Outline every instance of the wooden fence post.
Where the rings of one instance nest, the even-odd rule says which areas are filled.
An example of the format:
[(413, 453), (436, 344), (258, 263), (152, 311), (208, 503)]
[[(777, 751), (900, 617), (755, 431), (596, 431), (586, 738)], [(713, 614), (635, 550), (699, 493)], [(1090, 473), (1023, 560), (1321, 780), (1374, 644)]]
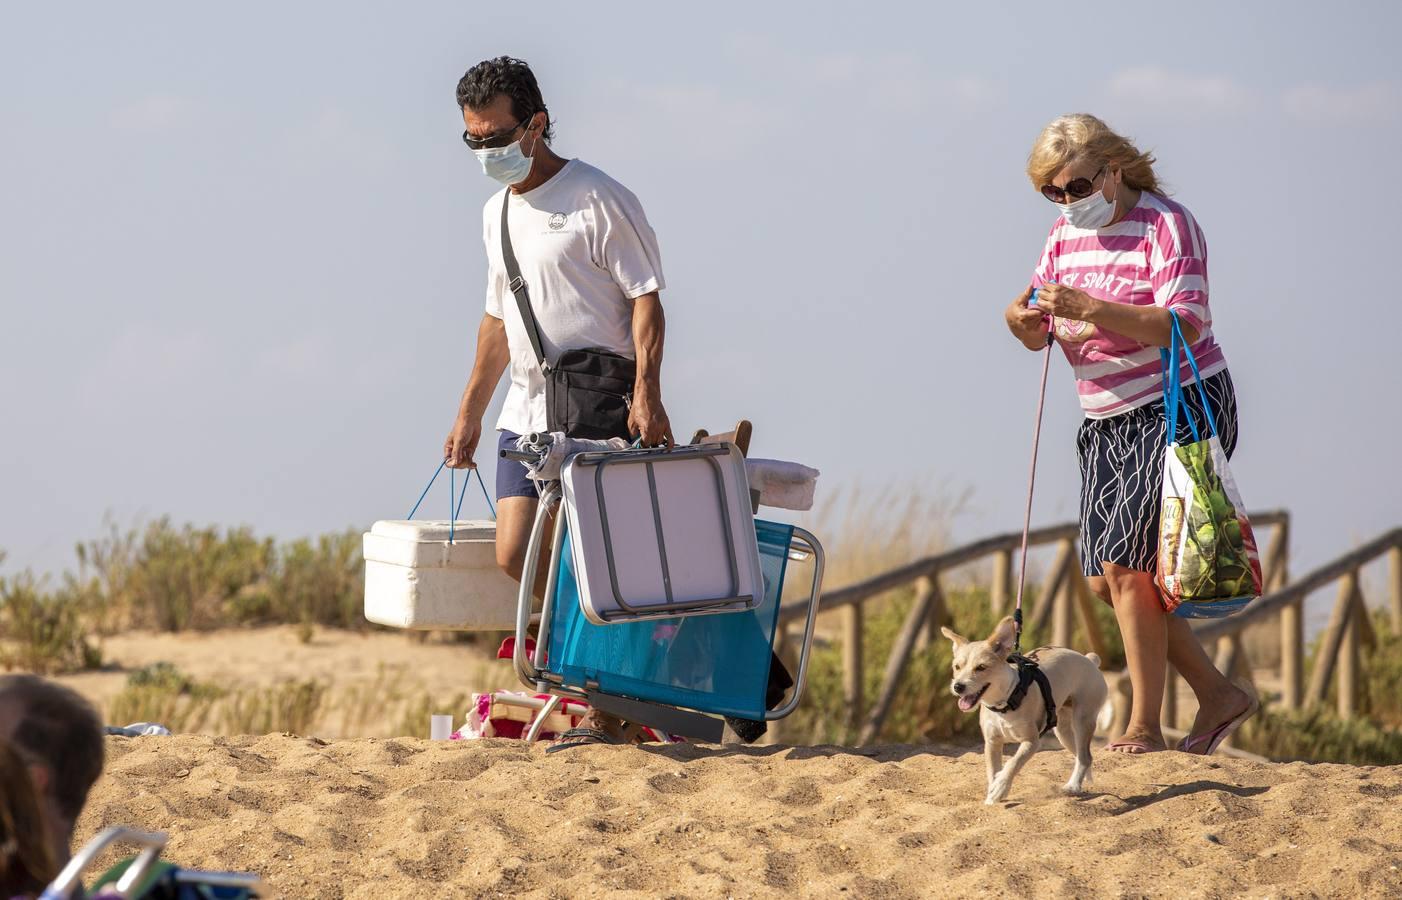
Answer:
[(844, 611), (844, 642), (843, 655), (844, 677), (844, 699), (847, 706), (847, 725), (854, 731), (862, 720), (864, 704), (864, 608), (861, 602), (848, 605)]
[(1338, 653), (1337, 678), (1336, 687), (1338, 716), (1345, 720), (1353, 718), (1357, 710), (1361, 619), (1366, 615), (1355, 582), (1355, 590), (1350, 597), (1350, 612), (1344, 626), (1343, 641)]
[(1052, 599), (1055, 604), (1053, 611), (1053, 626), (1052, 645), (1062, 647), (1070, 647), (1073, 641), (1074, 619), (1075, 614), (1074, 603), (1074, 578), (1076, 573), (1073, 566), (1070, 566), (1056, 594)]
[(1333, 676), (1340, 649), (1345, 637), (1345, 629), (1352, 612), (1353, 596), (1357, 586), (1358, 573), (1356, 567), (1341, 578), (1338, 598), (1331, 613), (1331, 617), (1310, 678), (1307, 702), (1311, 704), (1322, 703), (1327, 696), (1329, 682)]
[(1281, 632), (1281, 660), (1282, 704), (1285, 709), (1298, 709), (1302, 704), (1304, 680), (1304, 641), (1302, 600), (1282, 607), (1280, 618)]
[(916, 599), (897, 637), (888, 660), (880, 692), (858, 737), (858, 746), (867, 745), (878, 736), (893, 703), (902, 677), (919, 638), (928, 621), (930, 608), (940, 590), (937, 579), (922, 577), (916, 580)]
[(1033, 632), (1040, 637), (1045, 635), (1045, 631), (1055, 607), (1055, 603), (1062, 584), (1067, 576), (1074, 553), (1074, 546), (1071, 540), (1067, 539), (1059, 542), (1057, 554), (1039, 596), (1037, 606), (1029, 620), (1025, 619), (1025, 629)]
[(1012, 577), (1012, 552), (1008, 550), (1001, 550), (994, 554), (994, 564), (990, 594), (990, 602), (991, 610), (995, 616), (1001, 616), (1009, 606)]
[(1108, 648), (1099, 621), (1095, 615), (1095, 605), (1097, 601), (1086, 578), (1078, 570), (1074, 570), (1073, 582), (1075, 587), (1074, 592), (1081, 622), (1092, 651), (1100, 657), (1102, 666), (1108, 665)]
[(1391, 627), (1394, 635), (1402, 635), (1402, 545), (1392, 547), (1389, 552), (1391, 584), (1390, 597)]

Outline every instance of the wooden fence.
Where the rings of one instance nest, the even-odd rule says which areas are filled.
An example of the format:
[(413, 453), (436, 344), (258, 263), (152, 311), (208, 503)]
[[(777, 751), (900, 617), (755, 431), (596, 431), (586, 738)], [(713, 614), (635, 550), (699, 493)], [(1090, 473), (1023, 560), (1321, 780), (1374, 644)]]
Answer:
[[(1289, 512), (1275, 509), (1250, 515), (1259, 539), (1266, 527), (1273, 532), (1262, 559), (1265, 595), (1233, 618), (1196, 622), (1195, 629), (1203, 641), (1216, 641), (1216, 663), (1224, 673), (1252, 676), (1242, 630), (1275, 616), (1280, 617), (1282, 702), (1288, 708), (1325, 700), (1330, 679), (1337, 673), (1339, 714), (1350, 717), (1356, 710), (1359, 644), (1375, 641), (1363, 600), (1358, 569), (1386, 553), (1391, 561), (1391, 611), (1393, 627), (1402, 634), (1402, 528), (1395, 529), (1291, 583), (1289, 577)], [(858, 743), (867, 744), (879, 737), (913, 653), (937, 636), (939, 626), (950, 622), (940, 578), (952, 570), (992, 557), (991, 604), (995, 613), (1009, 612), (1015, 591), (1013, 562), (1021, 543), (1020, 531), (992, 537), (922, 559), (824, 595), (822, 611), (842, 610), (844, 693), (850, 726), (858, 729)], [(1026, 614), (1027, 627), (1043, 635), (1050, 624), (1050, 644), (1070, 645), (1078, 618), (1091, 648), (1105, 659), (1105, 640), (1093, 611), (1096, 602), (1078, 564), (1075, 549), (1076, 523), (1039, 528), (1029, 534), (1029, 548), (1055, 544), (1054, 558), (1036, 594), (1037, 604)], [(889, 591), (913, 584), (916, 598), (895, 640), (877, 696), (868, 710), (862, 678), (865, 604)], [(1304, 693), (1304, 601), (1309, 594), (1337, 580), (1341, 585), (1323, 647)], [(1165, 723), (1176, 726), (1176, 681), (1171, 671), (1165, 697)], [(1117, 728), (1128, 714), (1128, 678), (1117, 678)], [(800, 603), (780, 609), (780, 628), (785, 628), (807, 613)]]

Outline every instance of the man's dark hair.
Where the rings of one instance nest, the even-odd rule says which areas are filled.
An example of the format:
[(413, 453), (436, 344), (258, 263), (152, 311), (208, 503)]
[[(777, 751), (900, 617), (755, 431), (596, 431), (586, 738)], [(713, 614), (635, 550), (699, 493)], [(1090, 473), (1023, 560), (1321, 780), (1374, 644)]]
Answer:
[(9, 740), (30, 762), (44, 765), (50, 771), (49, 790), (63, 814), (75, 821), (81, 813), (90, 790), (102, 773), (104, 761), (103, 727), (93, 707), (71, 689), (31, 674), (0, 675), (0, 708), (8, 707), (6, 713), (16, 718)]
[(469, 69), (456, 86), (456, 99), (460, 108), (477, 111), (489, 106), (498, 95), (505, 95), (511, 98), (513, 115), (521, 122), (537, 112), (546, 112), (546, 125), (542, 136), (548, 141), (554, 138), (553, 123), (535, 77), (527, 62), (507, 56), (481, 61)]

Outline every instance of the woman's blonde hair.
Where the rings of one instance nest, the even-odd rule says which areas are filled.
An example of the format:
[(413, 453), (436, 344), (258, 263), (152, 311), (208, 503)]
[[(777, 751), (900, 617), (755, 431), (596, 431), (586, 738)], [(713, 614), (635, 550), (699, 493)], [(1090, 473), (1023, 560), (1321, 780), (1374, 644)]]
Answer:
[(1093, 115), (1081, 113), (1061, 116), (1049, 123), (1037, 138), (1028, 159), (1026, 171), (1035, 188), (1048, 184), (1061, 169), (1074, 160), (1087, 159), (1100, 165), (1117, 166), (1122, 170), (1125, 184), (1131, 188), (1162, 195), (1164, 191), (1154, 172), (1155, 157), (1150, 152), (1142, 152), (1127, 139), (1114, 131), (1104, 122)]

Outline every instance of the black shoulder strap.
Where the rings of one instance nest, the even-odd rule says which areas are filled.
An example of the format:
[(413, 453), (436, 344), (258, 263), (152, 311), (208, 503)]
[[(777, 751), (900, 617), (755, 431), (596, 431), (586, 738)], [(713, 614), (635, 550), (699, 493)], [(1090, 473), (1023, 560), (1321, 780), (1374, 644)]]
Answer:
[(500, 226), (503, 261), (509, 278), (508, 286), (515, 298), (533, 350), (542, 371), (548, 370), (537, 322), (530, 303), (527, 287), (521, 275), (518, 263), (513, 250), (509, 232), (508, 212), (511, 192), (509, 186), (504, 192)]

